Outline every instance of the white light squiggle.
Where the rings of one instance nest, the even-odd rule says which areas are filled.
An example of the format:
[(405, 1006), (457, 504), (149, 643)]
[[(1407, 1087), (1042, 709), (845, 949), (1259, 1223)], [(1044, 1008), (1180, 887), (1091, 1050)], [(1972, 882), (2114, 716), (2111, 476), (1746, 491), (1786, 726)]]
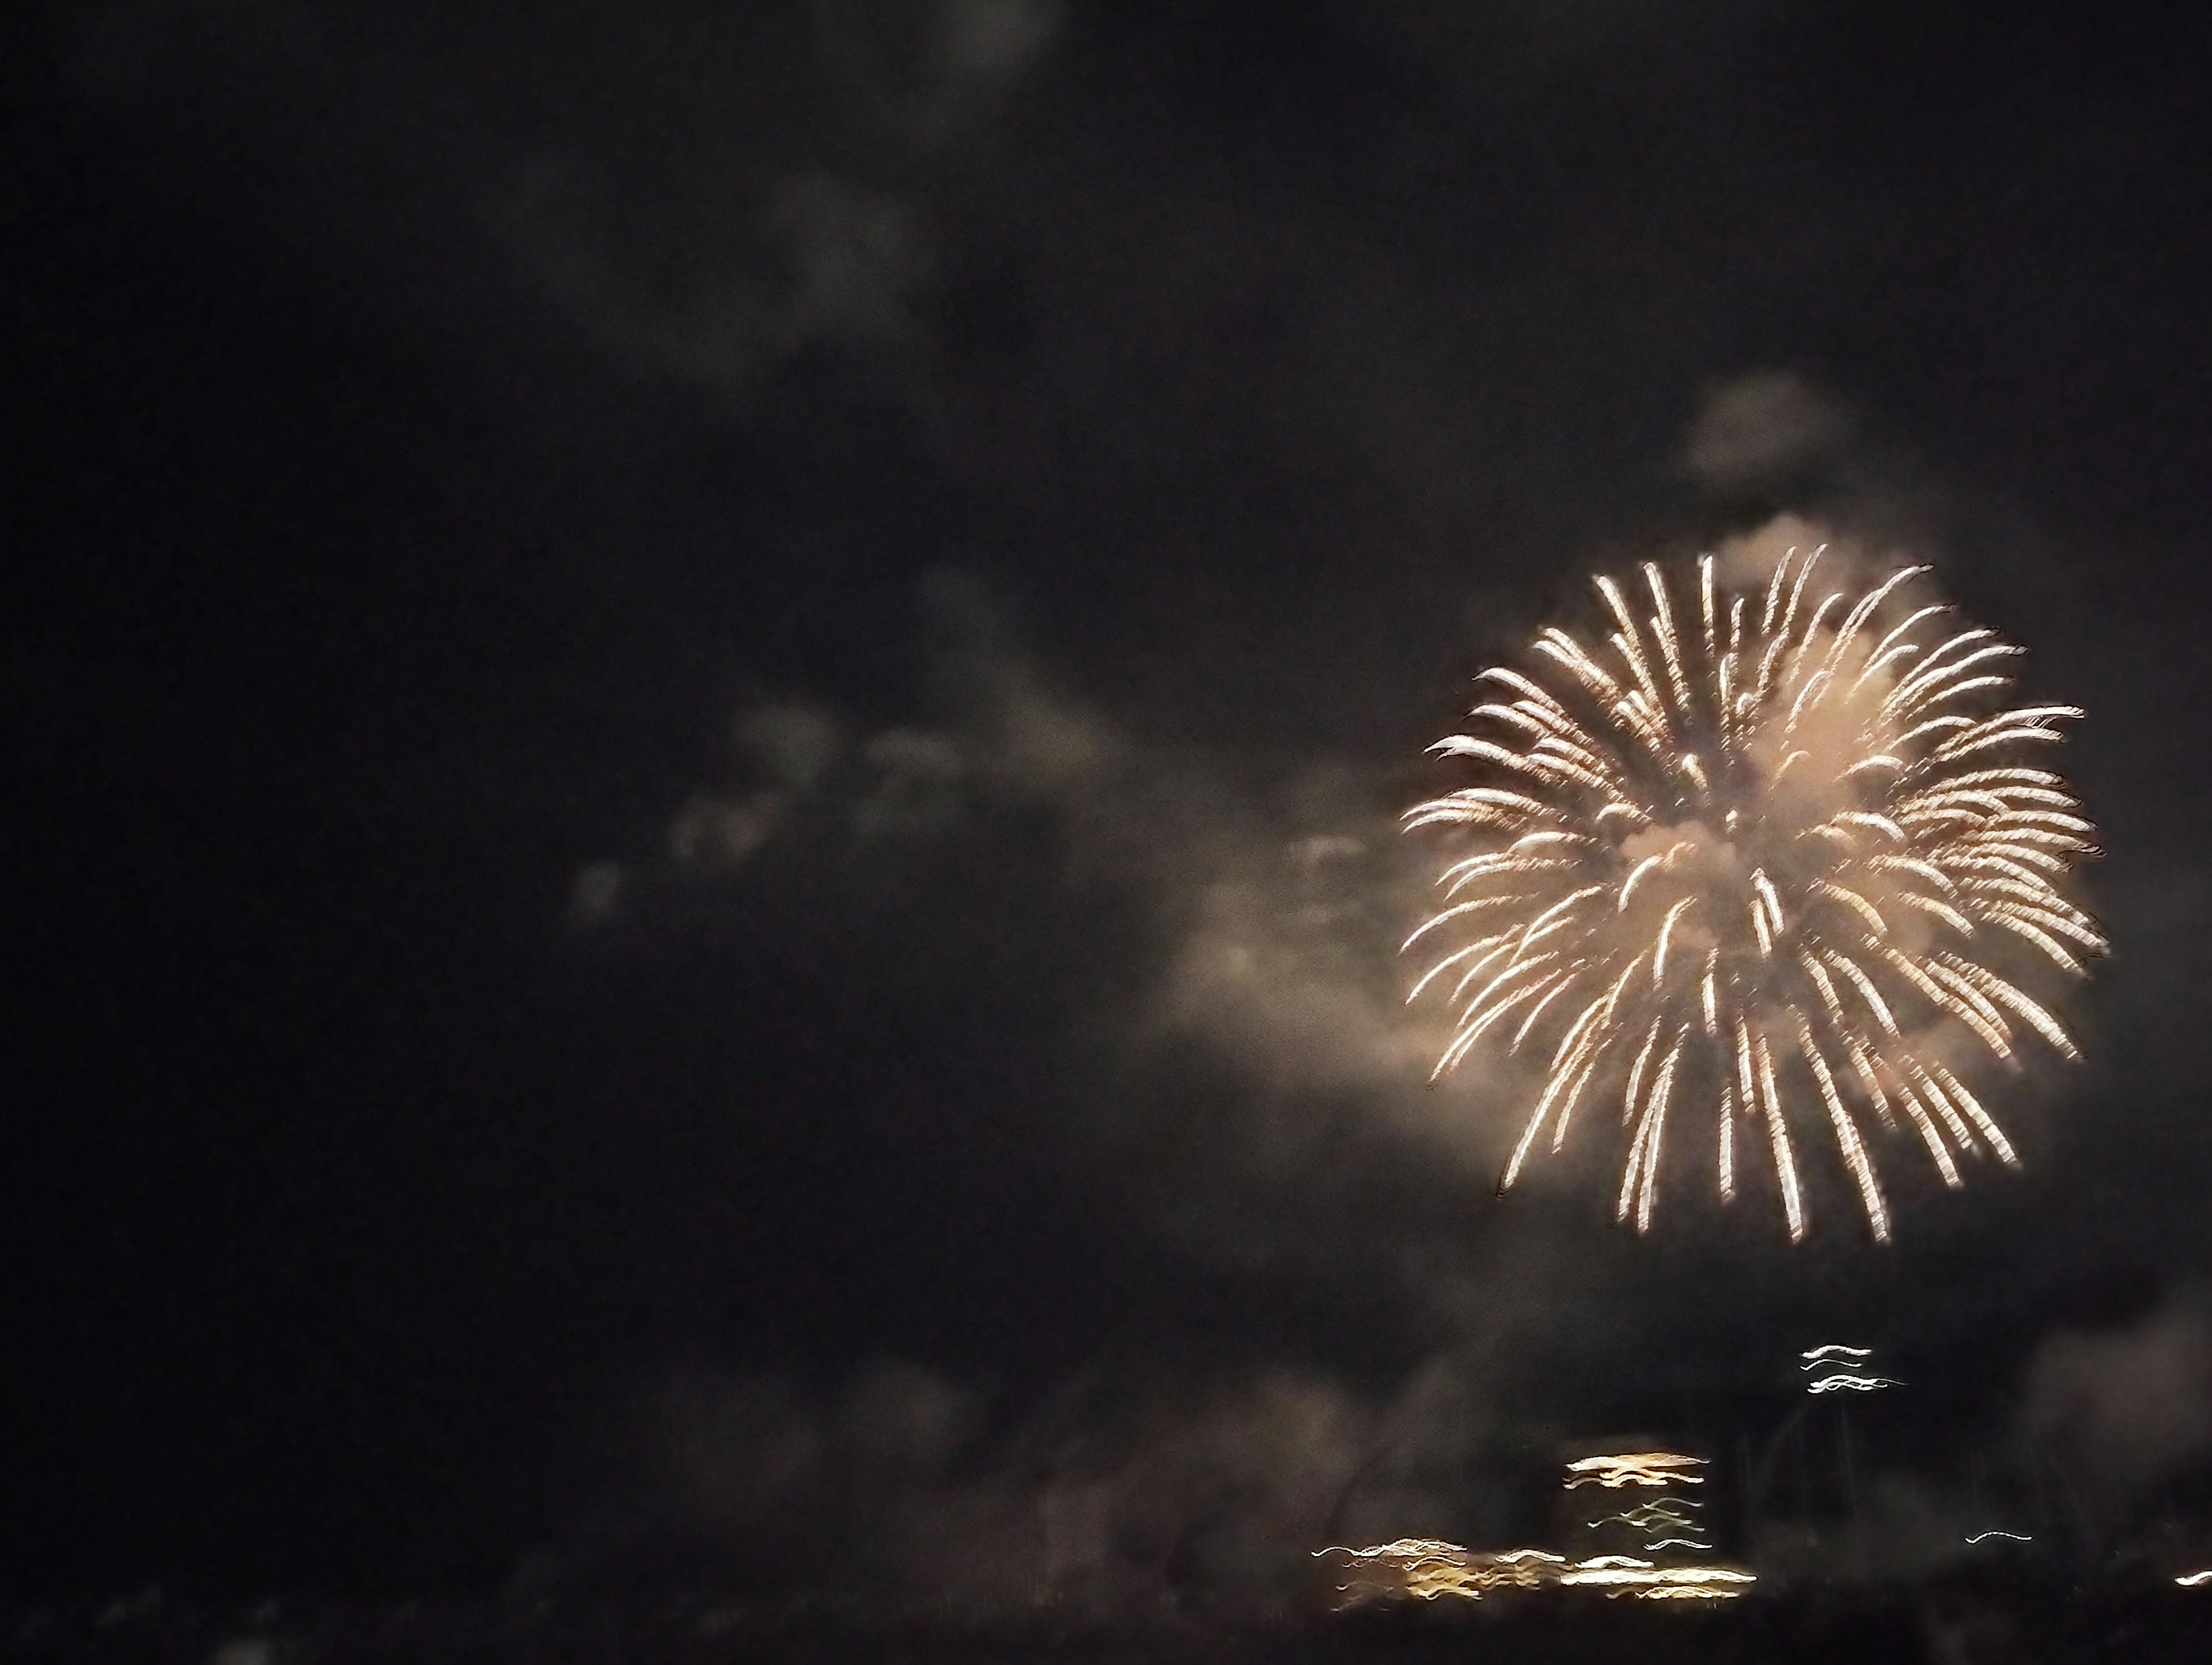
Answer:
[(1821, 1364), (1837, 1362), (1846, 1358), (1855, 1363), (1863, 1362), (1872, 1355), (1873, 1349), (1850, 1346), (1842, 1344), (1825, 1344), (1801, 1353), (1801, 1370), (1810, 1370)]
[(1816, 1395), (1834, 1391), (1872, 1392), (1884, 1388), (1905, 1385), (1895, 1378), (1838, 1374), (1814, 1381), (1808, 1384), (1808, 1393)]
[(1703, 1508), (1702, 1500), (1690, 1498), (1664, 1499), (1586, 1522), (1592, 1528), (1619, 1522), (1638, 1529), (1646, 1529), (1656, 1525), (1668, 1525), (1686, 1528), (1695, 1525), (1691, 1518), (1680, 1511), (1684, 1509), (1696, 1510)]

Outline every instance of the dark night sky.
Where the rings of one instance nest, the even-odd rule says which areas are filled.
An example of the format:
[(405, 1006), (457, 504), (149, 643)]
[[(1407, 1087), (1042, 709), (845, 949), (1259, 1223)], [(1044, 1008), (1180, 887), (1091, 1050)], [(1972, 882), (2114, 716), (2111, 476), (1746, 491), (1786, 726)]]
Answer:
[[(812, 1428), (850, 1475), (884, 1442), (972, 1501), (1066, 1422), (1152, 1474), (1195, 1441), (1267, 1443), (1287, 1381), (1362, 1438), (1441, 1370), (1465, 1411), (1454, 1485), (1577, 1429), (1771, 1421), (1775, 1360), (1840, 1322), (1914, 1365), (1921, 1427), (2002, 1438), (2052, 1331), (2130, 1325), (2181, 1340), (2175, 1450), (2212, 1443), (2212, 1376), (2197, 1370), (2212, 1145), (2202, 1121), (2212, 875), (2201, 852), (2212, 659), (2202, 647), (2212, 268), (2201, 28), (2129, 9), (1726, 0), (1152, 5), (1070, 0), (657, 0), (627, 7), (135, 0), (51, 7), (10, 25), (0, 309), (8, 388), (9, 860), (21, 897), (0, 1281), (15, 1394), (0, 1577), (25, 1588), (497, 1581), (523, 1561), (842, 1518), (834, 1485), (770, 1486), (749, 1430)], [(1590, 564), (1729, 537), (1784, 510), (1933, 561), (1968, 610), (2033, 647), (2028, 687), (2091, 708), (2068, 757), (2111, 851), (2089, 882), (2117, 951), (2078, 1006), (2092, 1060), (2018, 1113), (2031, 1172), (1909, 1210), (1900, 1245), (1877, 1254), (1834, 1217), (1806, 1251), (1691, 1201), (1640, 1245), (1562, 1176), (1498, 1204), (1478, 1087), (1410, 1096), (1385, 993), (1405, 855), (1370, 834), (1413, 795), (1469, 673), (1576, 598)], [(1774, 468), (1692, 466), (1692, 434), (1733, 388), (1796, 447)]]

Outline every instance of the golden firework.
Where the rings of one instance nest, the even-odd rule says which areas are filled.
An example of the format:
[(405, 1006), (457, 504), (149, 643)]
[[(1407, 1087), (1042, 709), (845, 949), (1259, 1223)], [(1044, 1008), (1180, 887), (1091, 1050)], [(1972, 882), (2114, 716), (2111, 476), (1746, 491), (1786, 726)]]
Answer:
[(1909, 607), (1899, 597), (1927, 568), (1898, 569), (1861, 594), (1814, 584), (1825, 548), (1785, 553), (1760, 591), (1727, 590), (1710, 555), (1697, 563), (1695, 603), (1680, 607), (1660, 567), (1644, 564), (1645, 611), (1608, 576), (1595, 580), (1613, 627), (1596, 651), (1557, 627), (1537, 635), (1533, 673), (1503, 666), (1481, 674), (1497, 696), (1473, 710), (1482, 732), (1450, 736), (1431, 750), (1480, 764), (1483, 780), (1409, 810), (1407, 826), (1462, 829), (1473, 848), (1443, 872), (1445, 903), (1405, 945), (1452, 939), (1412, 992), (1448, 988), (1457, 1017), (1435, 1073), (1449, 1071), (1486, 1040), (1543, 1060), (1542, 1084), (1500, 1180), (1510, 1188), (1545, 1132), (1560, 1150), (1578, 1107), (1617, 1097), (1627, 1143), (1615, 1212), (1649, 1229), (1671, 1120), (1692, 1103), (1712, 1109), (1718, 1191), (1735, 1195), (1743, 1137), (1766, 1145), (1792, 1241), (1808, 1224), (1796, 1141), (1803, 1121), (1824, 1122), (1879, 1241), (1889, 1237), (1889, 1214), (1865, 1119), (1915, 1133), (1946, 1187), (1962, 1183), (1958, 1157), (2017, 1153), (1963, 1076), (1969, 1052), (2016, 1069), (2022, 1030), (2071, 1060), (2077, 1048), (2014, 962), (2079, 977), (2107, 945), (2094, 921), (2059, 889), (2076, 863), (2095, 854), (2092, 827), (2062, 777), (2025, 761), (2077, 708), (2002, 704), (2003, 665), (2021, 652), (1984, 629), (1951, 629), (1942, 605)]

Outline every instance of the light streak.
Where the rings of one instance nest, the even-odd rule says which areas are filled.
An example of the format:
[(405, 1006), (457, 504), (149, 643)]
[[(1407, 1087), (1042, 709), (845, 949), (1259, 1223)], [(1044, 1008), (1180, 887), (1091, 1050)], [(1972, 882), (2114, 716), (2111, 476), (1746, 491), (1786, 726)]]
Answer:
[(1788, 552), (1755, 592), (1731, 589), (1706, 556), (1686, 592), (1647, 562), (1635, 587), (1599, 580), (1606, 623), (1592, 647), (1562, 628), (1539, 634), (1529, 672), (1498, 666), (1478, 678), (1495, 697), (1471, 713), (1484, 732), (1449, 737), (1435, 749), (1477, 769), (1475, 781), (1407, 811), (1407, 828), (1449, 828), (1468, 840), (1443, 872), (1443, 902), (1407, 943), (1447, 942), (1409, 998), (1449, 988), (1454, 1030), (1436, 1065), (1439, 1077), (1485, 1044), (1548, 1061), (1499, 1183), (1512, 1185), (1547, 1127), (1558, 1152), (1577, 1104), (1619, 1103), (1624, 1144), (1616, 1214), (1647, 1231), (1665, 1174), (1681, 1166), (1685, 1117), (1715, 1116), (1711, 1156), (1724, 1200), (1746, 1180), (1735, 1121), (1761, 1124), (1787, 1234), (1801, 1240), (1821, 1186), (1804, 1154), (1819, 1143), (1838, 1158), (1874, 1237), (1888, 1237), (1885, 1139), (1922, 1150), (1947, 1188), (1961, 1183), (1960, 1158), (1985, 1152), (2019, 1164), (1966, 1057), (2018, 1071), (2030, 1045), (2080, 1057), (2037, 981), (2081, 975), (2107, 945), (2095, 921), (2061, 889), (2074, 867), (2097, 854), (2092, 826), (2061, 776), (2031, 762), (2080, 712), (2070, 705), (2002, 705), (2017, 648), (1901, 599), (1925, 568), (1896, 570), (1863, 592), (1813, 584), (1818, 550)]
[(1650, 1562), (1623, 1557), (1601, 1557), (1570, 1566), (1559, 1577), (1562, 1586), (1605, 1587), (1608, 1595), (1630, 1595), (1644, 1599), (1729, 1599), (1742, 1593), (1738, 1587), (1756, 1582), (1755, 1575), (1741, 1569), (1723, 1566), (1657, 1566)]
[(1992, 1529), (1966, 1536), (1964, 1541), (1969, 1545), (1977, 1545), (1989, 1539), (2002, 1539), (2021, 1543), (2034, 1541), (2031, 1535), (1997, 1529)]
[(1689, 1471), (1705, 1464), (1703, 1458), (1667, 1452), (1638, 1452), (1592, 1456), (1566, 1464), (1565, 1489), (1592, 1484), (1613, 1490), (1625, 1486), (1662, 1487), (1672, 1485), (1702, 1485), (1703, 1477)]
[(1566, 1558), (1538, 1549), (1522, 1549), (1486, 1555), (1442, 1540), (1401, 1539), (1387, 1544), (1358, 1548), (1338, 1546), (1314, 1552), (1316, 1559), (1336, 1554), (1346, 1558), (1345, 1577), (1336, 1587), (1341, 1608), (1387, 1599), (1407, 1598), (1431, 1601), (1443, 1595), (1477, 1601), (1488, 1592), (1504, 1589), (1536, 1589), (1557, 1581)]
[(1695, 1524), (1689, 1516), (1681, 1513), (1680, 1509), (1698, 1509), (1702, 1507), (1701, 1500), (1684, 1498), (1663, 1499), (1586, 1522), (1592, 1528), (1609, 1524), (1619, 1523), (1645, 1530), (1657, 1524), (1687, 1528)]
[(1820, 1395), (1834, 1391), (1871, 1392), (1885, 1388), (1905, 1385), (1894, 1378), (1838, 1373), (1808, 1382), (1807, 1390), (1809, 1394)]
[(1591, 1589), (1607, 1596), (1653, 1600), (1728, 1600), (1741, 1595), (1757, 1576), (1741, 1568), (1720, 1565), (1662, 1565), (1634, 1556), (1599, 1556), (1576, 1562), (1548, 1552), (1527, 1548), (1488, 1554), (1438, 1540), (1402, 1539), (1386, 1544), (1358, 1548), (1339, 1546), (1314, 1552), (1315, 1557), (1343, 1556), (1343, 1577), (1334, 1586), (1340, 1611), (1395, 1598), (1432, 1601), (1446, 1596), (1474, 1601), (1501, 1589), (1534, 1590), (1553, 1587)]
[(2193, 1589), (2212, 1582), (2212, 1568), (2178, 1577), (2174, 1581), (2179, 1587)]

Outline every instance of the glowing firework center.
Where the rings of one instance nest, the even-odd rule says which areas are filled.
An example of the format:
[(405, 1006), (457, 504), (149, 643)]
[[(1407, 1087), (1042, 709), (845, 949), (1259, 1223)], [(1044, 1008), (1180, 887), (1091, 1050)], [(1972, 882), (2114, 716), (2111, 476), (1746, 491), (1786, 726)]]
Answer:
[(1689, 1109), (1711, 1114), (1713, 1170), (1723, 1200), (1733, 1198), (1761, 1145), (1792, 1240), (1808, 1227), (1798, 1141), (1809, 1125), (1838, 1152), (1877, 1240), (1891, 1230), (1874, 1143), (1877, 1131), (1916, 1140), (1948, 1188), (1961, 1184), (1961, 1158), (2018, 1164), (2013, 1145), (1968, 1083), (1970, 1056), (2019, 1069), (2027, 1034), (2069, 1059), (2079, 1056), (2065, 1029), (2027, 986), (2039, 977), (2081, 975), (2106, 939), (2058, 887), (2077, 862), (2095, 854), (2091, 827), (2061, 776), (2026, 762), (2081, 712), (2065, 705), (2002, 706), (2003, 665), (2021, 650), (1899, 598), (1925, 568), (1900, 569), (1861, 595), (1818, 581), (1825, 549), (1785, 554), (1760, 592), (1724, 593), (1711, 556), (1698, 562), (1695, 600), (1680, 607), (1657, 565), (1644, 566), (1644, 617), (1611, 578), (1595, 580), (1613, 625), (1596, 651), (1556, 627), (1536, 637), (1534, 674), (1500, 667), (1481, 673), (1498, 696), (1471, 712), (1483, 732), (1447, 738), (1432, 750), (1478, 763), (1487, 778), (1408, 811), (1408, 828), (1450, 828), (1469, 846), (1441, 875), (1446, 904), (1406, 945), (1445, 946), (1413, 992), (1443, 991), (1455, 1007), (1455, 1030), (1436, 1067), (1442, 1075), (1484, 1043), (1540, 1060), (1543, 1080), (1500, 1181), (1509, 1188), (1540, 1139), (1561, 1150), (1579, 1108), (1616, 1103), (1627, 1139), (1615, 1213), (1649, 1228), (1672, 1124)]

